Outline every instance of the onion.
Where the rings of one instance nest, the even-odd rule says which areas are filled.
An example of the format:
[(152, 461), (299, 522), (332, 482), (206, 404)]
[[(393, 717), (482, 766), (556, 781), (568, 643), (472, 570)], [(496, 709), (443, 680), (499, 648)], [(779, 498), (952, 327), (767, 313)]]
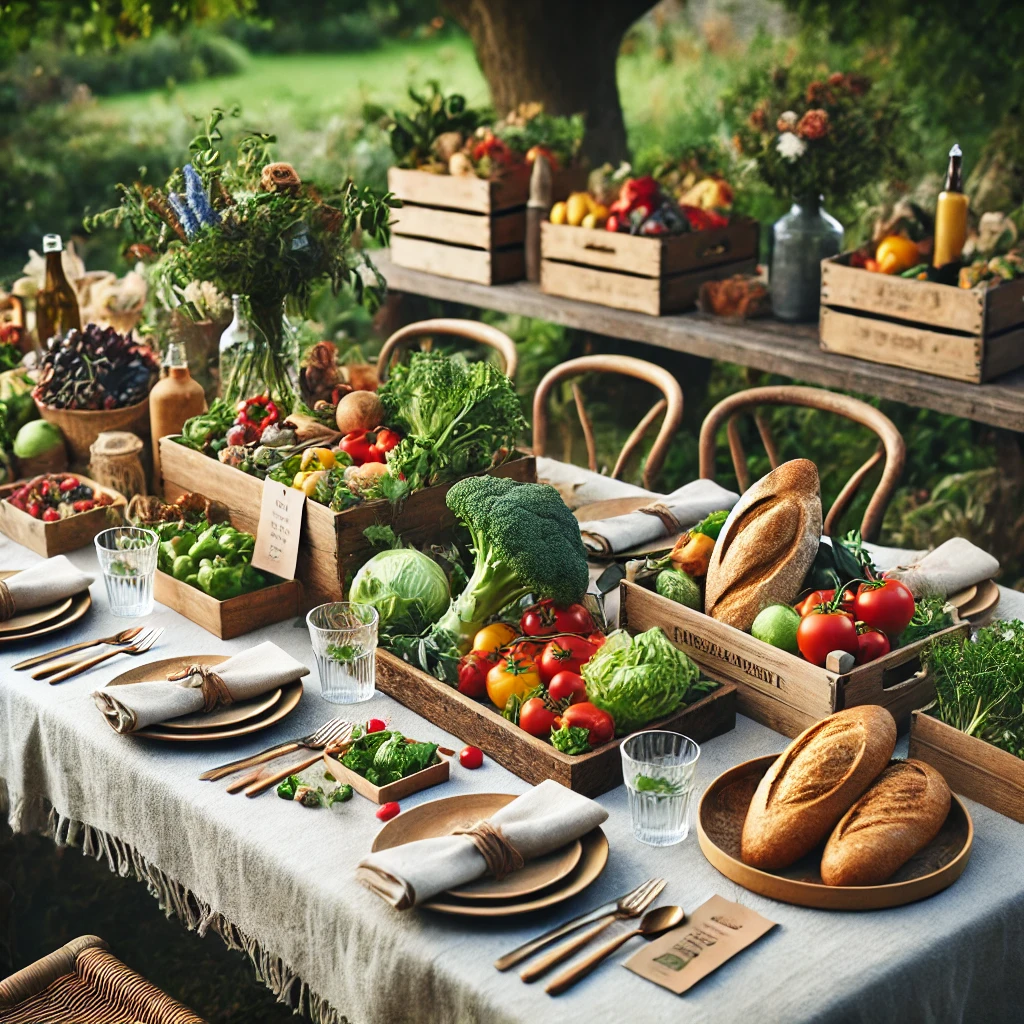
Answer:
[(382, 424), (384, 413), (381, 402), (374, 393), (366, 391), (353, 391), (343, 396), (339, 401), (336, 412), (336, 420), (338, 428), (343, 434), (372, 430)]

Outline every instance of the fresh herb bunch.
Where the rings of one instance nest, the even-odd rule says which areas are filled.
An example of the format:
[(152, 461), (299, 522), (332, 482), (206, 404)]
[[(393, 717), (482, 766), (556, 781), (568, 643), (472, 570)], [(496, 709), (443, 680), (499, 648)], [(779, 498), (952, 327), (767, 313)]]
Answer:
[(413, 103), (413, 112), (369, 110), (369, 120), (384, 119), (398, 167), (417, 169), (437, 161), (434, 144), (437, 138), (448, 133), (457, 133), (462, 136), (470, 135), (490, 118), (490, 111), (469, 107), (463, 95), (455, 93), (445, 95), (438, 80), (431, 80), (423, 93), (409, 87), (408, 94)]
[(978, 630), (974, 638), (958, 636), (936, 639), (926, 648), (923, 658), (935, 681), (937, 699), (927, 710), (938, 719), (970, 736), (976, 737), (1024, 759), (1024, 622), (1018, 620), (998, 622)]
[(911, 622), (899, 636), (895, 646), (903, 647), (923, 639), (952, 625), (953, 619), (944, 599), (933, 596), (918, 599)]
[(679, 795), (682, 791), (681, 784), (662, 777), (649, 776), (641, 774), (634, 779), (633, 786), (636, 791), (652, 793), (656, 795)]

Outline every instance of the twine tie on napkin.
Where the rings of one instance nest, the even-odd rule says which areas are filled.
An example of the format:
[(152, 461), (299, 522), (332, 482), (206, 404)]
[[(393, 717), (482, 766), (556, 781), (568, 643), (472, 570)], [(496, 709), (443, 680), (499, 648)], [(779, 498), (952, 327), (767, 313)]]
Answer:
[(680, 522), (668, 507), (662, 503), (656, 502), (638, 509), (640, 513), (656, 516), (661, 521), (665, 528), (666, 534), (671, 535), (680, 532), (682, 528)]
[(197, 678), (198, 682), (189, 682), (187, 686), (201, 688), (204, 703), (203, 712), (209, 713), (219, 706), (229, 706), (235, 702), (224, 680), (208, 666), (202, 665), (191, 665), (167, 676), (168, 680), (175, 681)]
[(499, 881), (524, 866), (525, 860), (521, 853), (508, 841), (500, 827), (485, 819), (470, 829), (455, 830), (451, 835), (466, 836), (471, 839), (474, 845), (486, 862), (488, 871), (492, 875)]
[(4, 581), (0, 580), (0, 621), (5, 621), (14, 617), (16, 610), (14, 599), (7, 585)]

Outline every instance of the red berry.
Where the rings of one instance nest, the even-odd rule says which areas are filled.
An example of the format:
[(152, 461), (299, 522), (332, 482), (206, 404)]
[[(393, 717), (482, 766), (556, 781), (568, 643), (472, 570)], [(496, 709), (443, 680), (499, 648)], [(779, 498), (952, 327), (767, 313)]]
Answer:
[(61, 517), (57, 509), (51, 508), (46, 508), (42, 514), (42, 520), (46, 522), (52, 522), (59, 521)]
[(367, 721), (365, 729), (366, 733), (373, 733), (385, 730), (387, 726), (383, 720), (378, 718), (373, 718)]
[(50, 482), (47, 480), (43, 480), (39, 487), (39, 491), (40, 495), (45, 496), (49, 494), (50, 488)]
[(473, 746), (466, 746), (460, 751), (459, 758), (461, 766), (467, 769), (474, 770), (481, 767), (483, 760), (483, 753), (480, 748)]
[(40, 518), (40, 503), (37, 501), (30, 501), (26, 507), (25, 510), (28, 514), (34, 518)]
[(77, 478), (72, 476), (70, 476), (61, 481), (60, 485), (60, 489), (63, 493), (74, 489), (79, 486), (79, 482)]
[(75, 513), (79, 513), (88, 511), (95, 507), (95, 502), (90, 499), (81, 499), (73, 503), (73, 509)]
[(390, 820), (400, 812), (400, 807), (399, 803), (393, 801), (384, 804), (380, 806), (376, 813), (376, 817), (380, 820), (385, 822)]

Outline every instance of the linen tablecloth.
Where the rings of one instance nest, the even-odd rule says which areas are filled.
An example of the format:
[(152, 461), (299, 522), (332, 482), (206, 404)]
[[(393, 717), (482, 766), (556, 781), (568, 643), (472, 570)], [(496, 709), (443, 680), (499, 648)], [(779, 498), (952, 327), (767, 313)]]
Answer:
[[(107, 859), (112, 869), (144, 879), (167, 908), (197, 931), (214, 930), (250, 954), (262, 979), (283, 998), (325, 1024), (428, 1024), (545, 1024), (781, 1022), (1019, 1021), (1024, 994), (1024, 827), (968, 800), (976, 829), (973, 855), (962, 878), (950, 889), (924, 902), (884, 912), (839, 914), (803, 909), (759, 897), (726, 880), (705, 861), (694, 834), (677, 847), (651, 849), (632, 839), (624, 788), (598, 798), (609, 811), (610, 860), (602, 876), (585, 893), (545, 913), (497, 922), (473, 922), (417, 911), (398, 913), (354, 882), (353, 872), (379, 828), (374, 805), (358, 797), (334, 810), (308, 810), (269, 794), (254, 800), (225, 794), (223, 784), (197, 781), (201, 770), (308, 731), (343, 710), (322, 700), (305, 626), (286, 622), (226, 643), (160, 605), (149, 620), (168, 629), (147, 658), (236, 652), (268, 638), (312, 667), (300, 706), (286, 721), (262, 733), (232, 742), (173, 746), (117, 735), (104, 722), (90, 699), (90, 691), (141, 660), (121, 658), (58, 686), (9, 670), (14, 661), (53, 646), (113, 632), (125, 623), (109, 614), (101, 580), (93, 585), (94, 609), (74, 628), (39, 645), (0, 646), (0, 778), (11, 803), (11, 824), (27, 830), (45, 800), (58, 838)], [(680, 998), (658, 988), (619, 966), (640, 939), (567, 995), (554, 999), (491, 966), (496, 957), (555, 923), (623, 893), (653, 875), (668, 879), (661, 901), (694, 909), (715, 893), (749, 906), (781, 926)], [(732, 764), (784, 748), (786, 738), (740, 716), (735, 730), (704, 745), (696, 774), (701, 789)], [(434, 798), (473, 791), (522, 793), (526, 784), (489, 760), (475, 773), (454, 766), (450, 783), (402, 801), (403, 810)], [(460, 741), (381, 694), (350, 710), (351, 715), (384, 717), (408, 735), (460, 748)], [(0, 568), (34, 565), (38, 557), (0, 537)], [(1024, 615), (1024, 595), (1003, 591), (1003, 616)], [(70, 556), (81, 569), (95, 570), (94, 553), (86, 548)]]

